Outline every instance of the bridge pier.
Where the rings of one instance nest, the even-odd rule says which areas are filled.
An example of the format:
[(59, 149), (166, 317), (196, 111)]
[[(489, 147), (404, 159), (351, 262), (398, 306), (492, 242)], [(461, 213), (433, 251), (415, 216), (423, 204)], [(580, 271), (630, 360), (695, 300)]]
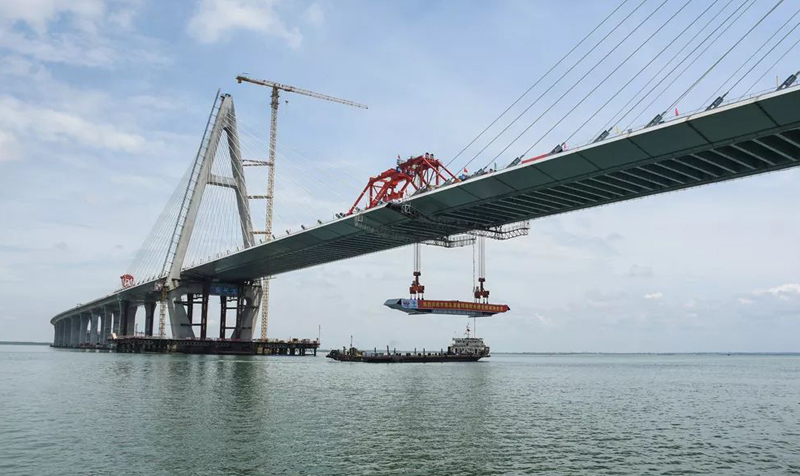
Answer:
[(135, 324), (135, 316), (138, 305), (130, 301), (120, 301), (119, 307), (120, 325), (120, 331), (119, 335), (131, 336), (135, 334), (136, 325)]
[[(231, 283), (209, 283), (189, 283), (169, 291), (167, 295), (167, 304), (170, 322), (170, 326), (173, 339), (199, 338), (204, 339), (208, 337), (208, 322), (209, 300), (212, 295), (217, 295), (221, 297), (220, 336), (225, 335), (226, 331), (232, 329), (231, 339), (251, 340), (254, 317), (259, 307), (261, 298), (260, 287), (246, 282), (241, 284)], [(235, 326), (229, 325), (230, 318), (225, 311), (236, 309)], [(199, 319), (195, 318), (195, 304), (200, 304)], [(194, 327), (200, 327), (199, 337), (194, 331)], [(228, 301), (235, 301), (237, 306), (227, 304)]]
[(88, 329), (87, 331), (90, 320), (90, 313), (80, 313), (80, 326), (79, 341), (79, 345), (84, 345), (88, 343), (90, 335)]
[(111, 312), (104, 306), (101, 312), (101, 328), (100, 341), (101, 345), (106, 345), (110, 336), (112, 329), (112, 324), (111, 320), (112, 316)]
[(237, 313), (236, 326), (231, 337), (236, 339), (247, 340), (252, 340), (253, 336), (253, 325), (256, 314), (260, 306), (262, 294), (259, 286), (248, 284), (240, 287)]
[(90, 332), (89, 339), (88, 343), (93, 346), (97, 346), (98, 342), (98, 323), (99, 317), (96, 312), (92, 311), (90, 315)]
[(119, 304), (119, 309), (117, 315), (118, 336), (126, 335), (127, 328), (127, 324), (125, 308), (127, 303), (120, 301)]
[(80, 340), (79, 341), (80, 321), (80, 315), (74, 315), (70, 317), (70, 346), (71, 347), (78, 347)]
[(144, 304), (145, 312), (145, 327), (144, 331), (146, 336), (153, 336), (154, 319), (154, 315), (156, 306), (156, 302), (148, 302)]
[[(192, 326), (192, 309), (193, 293), (187, 293), (187, 288), (179, 287), (168, 292), (167, 298), (167, 302), (171, 333), (173, 339), (179, 339), (194, 338), (195, 336)], [(183, 294), (187, 294), (187, 301), (183, 301)]]
[(210, 283), (206, 282), (203, 286), (201, 302), (201, 309), (200, 332), (200, 339), (207, 339), (207, 329), (208, 311), (209, 299), (210, 287)]
[(119, 306), (111, 306), (109, 309), (111, 323), (112, 325), (112, 332), (118, 336), (121, 334), (121, 326), (120, 317)]
[(55, 324), (54, 329), (54, 334), (53, 345), (54, 347), (58, 347), (62, 345), (63, 331), (62, 322), (60, 321)]

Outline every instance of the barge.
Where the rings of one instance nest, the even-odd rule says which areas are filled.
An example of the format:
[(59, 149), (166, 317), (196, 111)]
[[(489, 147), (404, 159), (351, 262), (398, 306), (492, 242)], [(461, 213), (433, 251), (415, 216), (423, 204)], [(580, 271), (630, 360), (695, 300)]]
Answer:
[(447, 351), (429, 352), (424, 349), (420, 352), (400, 352), (394, 351), (390, 352), (388, 346), (385, 353), (375, 351), (362, 351), (353, 347), (331, 350), (325, 357), (342, 362), (389, 363), (398, 363), (415, 362), (419, 363), (438, 362), (474, 362), (490, 355), (490, 348), (484, 343), (482, 338), (470, 337), (470, 330), (467, 326), (466, 336), (453, 339), (452, 344), (448, 346)]

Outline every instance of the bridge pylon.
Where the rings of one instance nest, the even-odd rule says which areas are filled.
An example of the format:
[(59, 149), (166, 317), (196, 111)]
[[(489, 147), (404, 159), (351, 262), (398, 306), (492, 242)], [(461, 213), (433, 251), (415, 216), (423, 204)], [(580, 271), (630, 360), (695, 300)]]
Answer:
[[(218, 91), (184, 192), (162, 268), (166, 298), (172, 336), (176, 338), (195, 337), (187, 307), (187, 301), (184, 297), (191, 283), (181, 283), (181, 273), (206, 189), (211, 186), (233, 189), (239, 216), (243, 249), (254, 245), (253, 227), (251, 217), (235, 111), (232, 97), (228, 94), (222, 94)], [(224, 135), (230, 161), (231, 176), (222, 176), (212, 173), (215, 157)], [(234, 334), (237, 338), (250, 339), (252, 334), (252, 312), (246, 312), (238, 320)], [(252, 290), (246, 290), (244, 294), (248, 296), (246, 307), (258, 306), (260, 299), (252, 297)]]

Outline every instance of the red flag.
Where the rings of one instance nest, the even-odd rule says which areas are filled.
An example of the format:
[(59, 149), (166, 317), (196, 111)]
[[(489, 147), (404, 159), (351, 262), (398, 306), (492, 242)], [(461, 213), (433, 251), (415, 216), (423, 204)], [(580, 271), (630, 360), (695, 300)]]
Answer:
[(466, 167), (464, 169), (464, 173), (468, 173), (468, 171)]
[(675, 116), (678, 116), (679, 114), (678, 109), (676, 106), (675, 111)]

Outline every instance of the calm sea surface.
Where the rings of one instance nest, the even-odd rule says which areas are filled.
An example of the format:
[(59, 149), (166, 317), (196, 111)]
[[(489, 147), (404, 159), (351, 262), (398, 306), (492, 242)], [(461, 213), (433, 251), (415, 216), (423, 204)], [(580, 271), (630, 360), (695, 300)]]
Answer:
[(232, 357), (161, 355), (123, 355), (0, 345), (0, 475), (121, 474), (150, 475), (289, 474), (800, 474), (800, 356), (650, 355), (497, 355), (481, 363), (387, 365), (332, 362), (322, 357)]

